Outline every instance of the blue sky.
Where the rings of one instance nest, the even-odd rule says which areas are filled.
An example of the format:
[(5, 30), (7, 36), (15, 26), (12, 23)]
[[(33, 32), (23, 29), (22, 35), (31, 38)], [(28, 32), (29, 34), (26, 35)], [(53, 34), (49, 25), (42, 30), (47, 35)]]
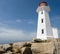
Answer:
[[(3, 42), (10, 41), (25, 40), (29, 40), (35, 37), (36, 37), (37, 24), (38, 14), (37, 15), (36, 10), (37, 8), (39, 3), (43, 1), (43, 0), (5, 0), (0, 0), (0, 43)], [(44, 0), (45, 1), (47, 1), (51, 9), (50, 14), (50, 18), (52, 27), (57, 27), (59, 30), (60, 32), (60, 23), (59, 25), (60, 21), (60, 1), (58, 0)]]

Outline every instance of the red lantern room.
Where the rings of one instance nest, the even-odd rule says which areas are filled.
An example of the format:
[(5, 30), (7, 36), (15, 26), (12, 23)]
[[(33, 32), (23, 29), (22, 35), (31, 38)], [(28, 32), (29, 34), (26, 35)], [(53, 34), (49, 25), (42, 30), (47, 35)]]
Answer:
[(39, 6), (48, 6), (48, 3), (44, 1), (44, 2), (39, 3)]

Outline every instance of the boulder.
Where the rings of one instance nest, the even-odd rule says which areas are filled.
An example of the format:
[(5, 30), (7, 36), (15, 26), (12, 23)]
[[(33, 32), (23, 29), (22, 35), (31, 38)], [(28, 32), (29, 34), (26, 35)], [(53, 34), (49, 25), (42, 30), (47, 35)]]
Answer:
[(30, 47), (23, 47), (22, 50), (22, 54), (32, 54), (32, 51)]
[(31, 49), (32, 49), (33, 54), (53, 54), (53, 53), (55, 46), (54, 46), (53, 42), (48, 42), (50, 43), (32, 43)]
[(5, 51), (0, 51), (0, 54), (6, 53), (5, 52)]

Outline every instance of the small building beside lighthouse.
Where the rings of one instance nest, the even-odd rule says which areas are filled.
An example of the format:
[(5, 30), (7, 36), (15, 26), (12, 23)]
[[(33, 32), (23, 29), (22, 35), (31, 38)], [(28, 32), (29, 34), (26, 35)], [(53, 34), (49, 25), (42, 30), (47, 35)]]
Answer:
[(52, 28), (50, 21), (49, 12), (50, 12), (50, 8), (47, 2), (43, 2), (39, 3), (37, 10), (36, 10), (38, 14), (38, 19), (37, 32), (37, 39), (45, 40), (51, 38), (60, 38), (58, 36), (58, 32), (57, 28)]

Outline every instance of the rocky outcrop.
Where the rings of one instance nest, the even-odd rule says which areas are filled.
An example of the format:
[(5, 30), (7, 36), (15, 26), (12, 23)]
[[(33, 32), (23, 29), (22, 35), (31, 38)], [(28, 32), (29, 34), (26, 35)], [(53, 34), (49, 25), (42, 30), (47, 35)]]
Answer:
[(32, 43), (32, 47), (31, 47), (33, 54), (38, 54), (36, 53), (41, 54), (53, 54), (54, 46), (55, 45), (51, 42), (47, 43)]
[[(0, 45), (0, 54), (58, 54), (56, 53), (60, 54), (60, 41), (43, 41), (41, 42), (22, 42), (11, 44), (13, 43), (10, 44), (6, 44), (8, 45), (4, 44), (6, 45)], [(4, 49), (4, 47), (5, 47), (5, 48)]]

